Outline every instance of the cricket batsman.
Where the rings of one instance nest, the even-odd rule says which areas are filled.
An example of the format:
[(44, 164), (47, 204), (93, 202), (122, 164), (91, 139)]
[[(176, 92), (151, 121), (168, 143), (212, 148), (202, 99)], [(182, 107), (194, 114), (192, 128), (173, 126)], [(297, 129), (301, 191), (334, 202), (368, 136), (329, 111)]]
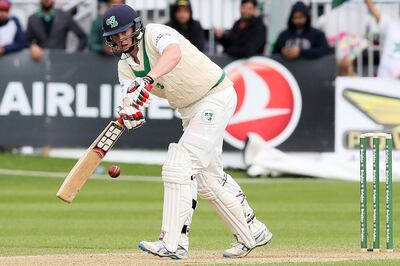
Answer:
[(222, 163), (223, 134), (228, 123), (236, 108), (237, 96), (232, 83), (221, 68), (214, 63), (174, 29), (160, 24), (150, 24), (144, 27), (141, 17), (129, 5), (114, 5), (104, 13), (103, 24), (105, 42), (112, 47), (115, 52), (122, 54), (118, 64), (119, 79), (123, 96), (122, 105), (116, 109), (128, 130), (144, 125), (143, 107), (147, 107), (154, 95), (167, 99), (171, 107), (178, 110), (182, 119), (184, 133), (178, 143), (170, 143), (166, 160), (162, 168), (162, 178), (164, 185), (164, 197), (161, 233), (159, 239), (153, 242), (143, 241), (139, 243), (139, 249), (157, 256), (179, 259), (187, 256), (189, 245), (189, 228), (197, 201), (197, 194), (211, 203), (219, 215), (229, 227), (237, 242), (223, 252), (223, 256), (229, 258), (245, 257), (254, 248), (265, 245), (271, 241), (272, 234), (263, 223), (257, 220), (240, 187), (229, 174), (224, 173)]

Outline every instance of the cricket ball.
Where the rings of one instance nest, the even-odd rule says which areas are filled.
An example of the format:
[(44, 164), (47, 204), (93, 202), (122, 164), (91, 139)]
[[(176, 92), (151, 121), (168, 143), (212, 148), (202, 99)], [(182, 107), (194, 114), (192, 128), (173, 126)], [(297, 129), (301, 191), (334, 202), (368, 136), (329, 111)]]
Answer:
[(108, 173), (111, 178), (117, 178), (120, 174), (120, 168), (118, 166), (114, 165), (110, 166), (108, 169)]

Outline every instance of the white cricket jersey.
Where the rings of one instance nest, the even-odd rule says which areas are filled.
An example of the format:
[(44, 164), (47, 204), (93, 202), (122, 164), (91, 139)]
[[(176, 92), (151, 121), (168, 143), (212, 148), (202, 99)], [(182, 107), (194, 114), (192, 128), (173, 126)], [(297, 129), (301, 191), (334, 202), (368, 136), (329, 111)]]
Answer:
[(154, 81), (152, 93), (160, 97), (167, 99), (172, 108), (181, 108), (186, 107), (202, 98), (211, 91), (219, 91), (232, 85), (232, 83), (226, 76), (223, 70), (195, 47), (185, 38), (175, 30), (167, 26), (159, 24), (149, 24), (146, 27), (143, 39), (139, 45), (138, 58), (141, 64), (136, 64), (132, 58), (123, 55), (118, 64), (119, 79), (123, 92), (132, 85), (133, 80), (137, 77), (143, 77), (149, 73), (152, 67), (154, 67), (163, 53), (165, 48), (172, 44), (178, 44), (180, 48), (182, 57), (176, 67), (170, 72)]
[(380, 63), (378, 70), (378, 77), (392, 78), (396, 77), (400, 77), (400, 21), (390, 17), (386, 15), (382, 15), (379, 22), (380, 33), (384, 35), (383, 49), (381, 54)]

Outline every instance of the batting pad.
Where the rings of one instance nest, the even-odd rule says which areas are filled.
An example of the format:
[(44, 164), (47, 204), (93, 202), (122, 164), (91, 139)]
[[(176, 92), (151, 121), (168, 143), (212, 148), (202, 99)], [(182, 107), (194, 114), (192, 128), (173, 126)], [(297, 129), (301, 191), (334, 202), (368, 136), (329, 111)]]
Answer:
[(249, 205), (245, 195), (240, 186), (229, 174), (225, 173), (222, 175), (216, 176), (217, 180), (226, 191), (231, 194), (234, 195), (241, 204), (243, 209), (243, 212), (246, 218), (247, 222), (248, 222), (247, 218), (254, 216), (254, 212), (250, 206)]
[(192, 218), (195, 210), (198, 203), (197, 198), (197, 182), (195, 179), (191, 179), (190, 183), (192, 196), (192, 208), (190, 214), (186, 219), (184, 224), (184, 228), (186, 225), (186, 229), (185, 232), (182, 229), (182, 233), (186, 233), (190, 226), (192, 222)]
[(215, 177), (204, 173), (201, 173), (195, 176), (198, 182), (198, 190), (199, 196), (205, 199), (210, 201), (218, 213), (223, 219), (230, 228), (233, 233), (237, 237), (238, 241), (244, 244), (248, 248), (253, 248), (256, 244), (247, 224), (240, 201), (232, 194), (225, 190)]
[(168, 251), (175, 252), (177, 248), (182, 228), (187, 217), (191, 214), (192, 204), (192, 197), (190, 180), (192, 169), (189, 155), (185, 149), (174, 143), (169, 145), (167, 157), (162, 169), (162, 179), (164, 182), (164, 200), (163, 209), (162, 232), (163, 236), (161, 237), (165, 244)]

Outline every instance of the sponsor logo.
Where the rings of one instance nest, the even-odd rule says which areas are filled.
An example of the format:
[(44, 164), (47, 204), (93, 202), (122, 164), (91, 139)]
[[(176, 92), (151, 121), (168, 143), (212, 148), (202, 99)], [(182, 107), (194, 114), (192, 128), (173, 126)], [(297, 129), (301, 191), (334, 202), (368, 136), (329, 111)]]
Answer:
[(124, 128), (120, 126), (117, 125), (116, 122), (112, 122), (105, 132), (96, 145), (95, 151), (99, 153), (102, 157), (104, 157), (106, 153), (110, 150), (115, 143), (118, 138), (120, 137), (124, 130)]
[(297, 82), (293, 76), (284, 66), (273, 60), (262, 57), (254, 57), (245, 61), (239, 60), (228, 65), (224, 69), (227, 73), (229, 78), (233, 81), (238, 97), (238, 103), (233, 116), (226, 130), (225, 140), (236, 148), (244, 148), (244, 144), (247, 137), (248, 133), (253, 132), (258, 134), (264, 138), (271, 146), (277, 146), (282, 143), (292, 134), (296, 127), (300, 118), (302, 101), (299, 87)]
[[(344, 145), (346, 149), (353, 150), (357, 150), (359, 149), (360, 139), (361, 134), (367, 132), (374, 133), (380, 133), (383, 131), (381, 130), (375, 130), (377, 131), (369, 130), (362, 131), (356, 130), (352, 130), (344, 132)], [(400, 126), (392, 128), (390, 131), (384, 131), (391, 134), (392, 136), (393, 142), (393, 146), (396, 150), (400, 149)], [(380, 142), (379, 146), (382, 151), (385, 147), (385, 137), (380, 137)], [(373, 143), (372, 142), (372, 138), (369, 139), (368, 148), (372, 148)]]
[(170, 37), (173, 36), (169, 33), (163, 33), (159, 34), (156, 38), (156, 46), (157, 46), (159, 42), (163, 37), (168, 36), (166, 37)]
[(389, 127), (393, 126), (400, 125), (400, 99), (396, 97), (388, 96), (367, 92), (350, 89), (346, 89), (343, 93), (344, 98), (346, 99), (357, 108), (364, 114), (377, 124), (384, 125), (385, 127)]
[[(43, 117), (88, 118), (92, 119), (99, 118), (116, 118), (117, 113), (113, 111), (121, 105), (122, 99), (121, 89), (120, 85), (106, 84), (101, 84), (97, 87), (90, 88), (88, 83), (79, 83), (73, 86), (71, 84), (59, 82), (51, 82), (47, 83), (41, 82), (35, 82), (28, 86), (24, 85), (22, 82), (10, 81), (4, 87), (0, 86), (0, 117), (4, 116), (15, 115), (27, 117)], [(152, 104), (147, 109), (145, 115), (148, 120), (171, 120), (179, 116), (176, 111), (169, 107), (167, 100), (156, 97), (152, 100)]]
[[(363, 114), (376, 124), (382, 126), (382, 130), (376, 130), (376, 132), (390, 132), (393, 137), (393, 143), (396, 148), (400, 148), (400, 98), (391, 96), (352, 89), (345, 89), (343, 92), (343, 97)], [(360, 135), (365, 132), (373, 132), (374, 130), (349, 130), (345, 132), (345, 146), (349, 149), (358, 149)], [(383, 149), (385, 144), (383, 138), (380, 142), (381, 149)]]

